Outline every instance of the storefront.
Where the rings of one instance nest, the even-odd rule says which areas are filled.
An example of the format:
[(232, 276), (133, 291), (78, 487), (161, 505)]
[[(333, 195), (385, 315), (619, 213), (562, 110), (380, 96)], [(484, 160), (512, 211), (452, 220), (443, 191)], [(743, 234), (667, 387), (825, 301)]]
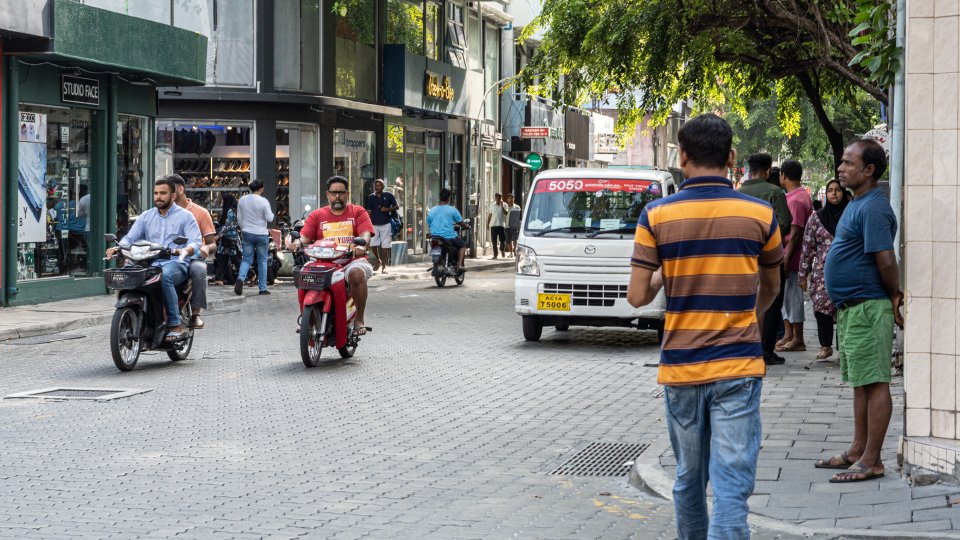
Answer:
[(589, 113), (576, 108), (568, 108), (564, 113), (565, 136), (565, 158), (567, 167), (588, 167), (590, 139), (590, 124)]
[[(48, 13), (58, 31), (49, 53), (6, 57), (3, 84), (4, 164), (3, 281), (3, 304), (24, 304), (106, 293), (102, 278), (105, 233), (124, 233), (131, 219), (152, 205), (152, 197), (144, 180), (153, 165), (152, 124), (156, 115), (156, 85), (162, 81), (168, 84), (203, 84), (202, 66), (195, 59), (205, 57), (206, 37), (165, 25), (97, 9), (73, 2), (52, 2)], [(108, 44), (90, 41), (88, 36), (109, 33), (117, 38)], [(159, 45), (142, 51), (143, 39)]]

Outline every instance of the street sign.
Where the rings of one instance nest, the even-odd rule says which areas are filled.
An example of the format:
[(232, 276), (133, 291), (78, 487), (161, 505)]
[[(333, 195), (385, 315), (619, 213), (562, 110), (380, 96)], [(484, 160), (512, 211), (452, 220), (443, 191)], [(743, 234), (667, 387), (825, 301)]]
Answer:
[(545, 139), (549, 137), (550, 133), (550, 127), (520, 127), (520, 139)]
[(535, 153), (530, 153), (526, 158), (526, 163), (530, 166), (532, 171), (537, 171), (542, 168), (543, 162), (542, 158), (539, 154)]

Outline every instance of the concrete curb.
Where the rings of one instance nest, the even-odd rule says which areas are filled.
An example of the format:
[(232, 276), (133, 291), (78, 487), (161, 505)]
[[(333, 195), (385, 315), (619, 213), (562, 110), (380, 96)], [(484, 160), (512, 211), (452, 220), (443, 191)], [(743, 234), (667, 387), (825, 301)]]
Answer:
[[(430, 272), (426, 270), (422, 272), (410, 273), (382, 274), (376, 274), (371, 278), (371, 282), (384, 281), (409, 280), (429, 280), (433, 278)], [(472, 272), (509, 268), (515, 267), (515, 263), (512, 259), (502, 261), (485, 261), (480, 264), (470, 265), (468, 261), (467, 272), (467, 277)], [(424, 267), (429, 266), (429, 263), (423, 263)]]
[[(28, 325), (20, 328), (0, 330), (0, 343), (8, 340), (56, 333), (107, 324), (112, 320), (113, 310), (107, 313), (100, 313), (76, 319), (39, 324)], [(208, 310), (221, 309), (246, 302), (244, 297), (237, 297), (212, 300), (208, 302)]]
[[(750, 512), (748, 522), (754, 526), (791, 535), (852, 539), (862, 538), (867, 539), (897, 540), (916, 539), (960, 539), (960, 534), (887, 531), (875, 529), (812, 528)], [(660, 437), (635, 462), (628, 476), (628, 484), (646, 493), (673, 502), (672, 492), (673, 481), (659, 464), (659, 457), (669, 446), (669, 441)]]

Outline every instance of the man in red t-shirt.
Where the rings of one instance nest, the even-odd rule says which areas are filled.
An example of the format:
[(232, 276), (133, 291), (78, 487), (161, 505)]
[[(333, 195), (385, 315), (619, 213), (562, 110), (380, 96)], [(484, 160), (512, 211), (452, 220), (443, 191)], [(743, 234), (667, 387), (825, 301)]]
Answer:
[[(308, 245), (319, 239), (335, 239), (340, 244), (352, 244), (355, 237), (363, 237), (369, 245), (374, 228), (367, 212), (363, 207), (349, 203), (349, 188), (347, 179), (341, 176), (333, 176), (327, 180), (327, 195), (329, 206), (317, 209), (308, 216), (300, 233), (301, 237), (300, 242), (304, 245)], [(344, 267), (349, 282), (350, 294), (355, 304), (357, 312), (355, 320), (355, 334), (365, 335), (364, 312), (368, 293), (366, 281), (373, 275), (372, 267), (366, 258), (366, 246), (354, 246), (353, 251), (356, 258)], [(305, 292), (301, 290), (298, 294), (299, 304), (302, 312)]]

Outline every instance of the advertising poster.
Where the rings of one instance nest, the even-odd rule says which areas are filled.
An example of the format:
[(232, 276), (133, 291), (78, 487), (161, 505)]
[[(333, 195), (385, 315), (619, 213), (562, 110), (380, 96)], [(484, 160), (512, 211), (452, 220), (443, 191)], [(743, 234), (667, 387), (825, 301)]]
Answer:
[(30, 112), (20, 112), (19, 142), (41, 143), (46, 144), (47, 140), (47, 117), (45, 114)]
[(46, 189), (44, 185), (47, 161), (47, 149), (45, 143), (19, 142), (18, 195), (18, 210), (17, 215), (18, 229), (18, 243), (37, 242), (46, 242)]

